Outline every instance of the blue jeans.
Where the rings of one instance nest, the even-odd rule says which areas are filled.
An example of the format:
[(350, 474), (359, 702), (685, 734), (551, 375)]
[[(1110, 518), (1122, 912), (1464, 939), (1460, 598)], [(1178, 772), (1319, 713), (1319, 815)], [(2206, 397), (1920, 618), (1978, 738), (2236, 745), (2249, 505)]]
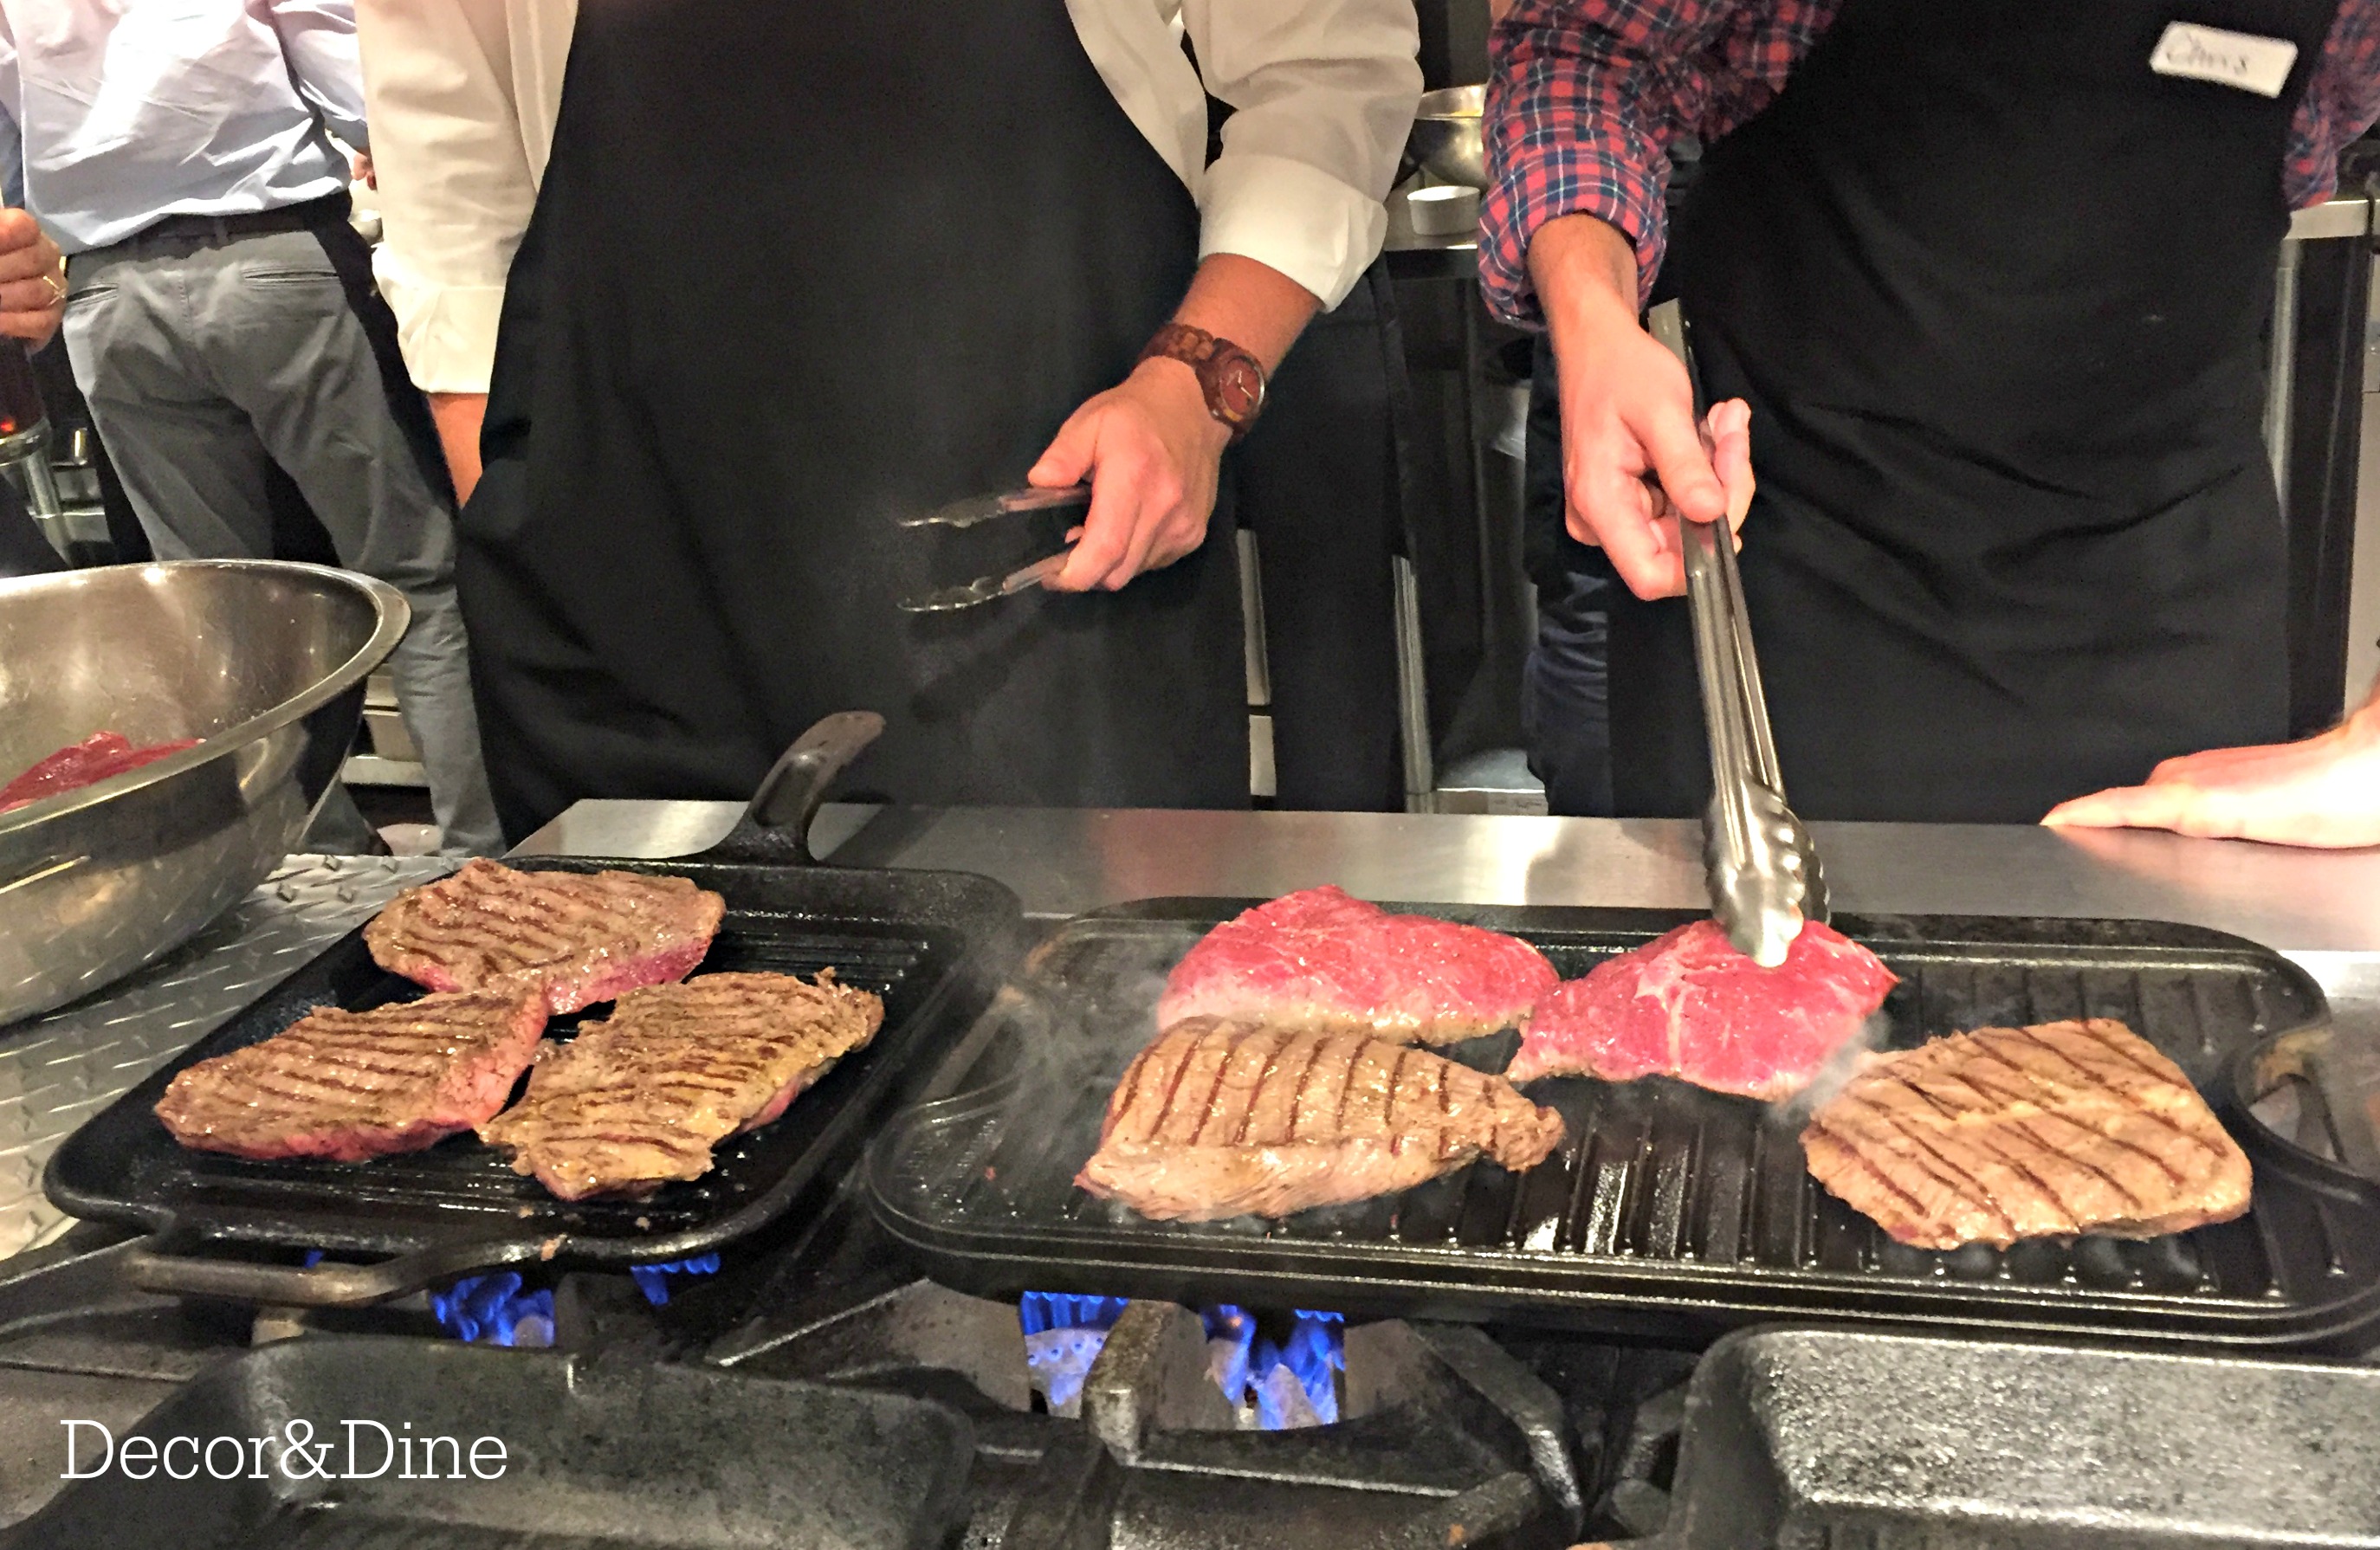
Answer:
[(1526, 664), (1523, 699), (1523, 721), (1530, 769), (1545, 785), (1549, 811), (1558, 816), (1609, 817), (1613, 810), (1608, 687), (1607, 578), (1574, 572), (1538, 588), (1538, 637)]
[(1560, 816), (1609, 816), (1613, 810), (1609, 684), (1609, 599), (1617, 582), (1599, 551), (1578, 544), (1565, 534), (1559, 414), (1552, 352), (1541, 335), (1536, 347), (1526, 432), (1524, 476), (1525, 552), (1537, 594), (1538, 635), (1525, 669), (1522, 709), (1530, 769), (1545, 785), (1550, 812)]

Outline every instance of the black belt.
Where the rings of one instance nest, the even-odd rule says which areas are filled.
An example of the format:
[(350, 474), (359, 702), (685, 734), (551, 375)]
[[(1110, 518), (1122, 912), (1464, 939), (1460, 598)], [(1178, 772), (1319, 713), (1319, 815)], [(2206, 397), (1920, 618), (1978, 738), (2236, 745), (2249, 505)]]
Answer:
[(116, 242), (89, 250), (93, 253), (113, 252), (160, 240), (216, 246), (248, 236), (313, 230), (348, 221), (352, 206), (348, 191), (342, 189), (315, 199), (266, 211), (215, 214), (173, 213)]

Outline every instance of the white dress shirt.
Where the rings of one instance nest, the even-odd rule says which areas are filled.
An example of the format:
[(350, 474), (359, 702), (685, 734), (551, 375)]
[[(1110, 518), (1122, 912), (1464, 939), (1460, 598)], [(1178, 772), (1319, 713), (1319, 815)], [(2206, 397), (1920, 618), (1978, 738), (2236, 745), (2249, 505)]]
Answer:
[(0, 184), (9, 203), (30, 210), (68, 253), (114, 243), (173, 213), (254, 213), (326, 196), (347, 187), (347, 158), (326, 138), (326, 128), (358, 149), (364, 147), (363, 104), (350, 0), (0, 0)]
[[(1188, 187), (1202, 211), (1201, 257), (1224, 251), (1264, 261), (1335, 307), (1378, 253), (1387, 227), (1384, 206), (1421, 89), (1414, 0), (1066, 0), (1083, 48), (1125, 114)], [(418, 383), (428, 392), (485, 392), (505, 274), (531, 207), (551, 141), (577, 0), (358, 0), (365, 83), (384, 224), (378, 275), (397, 317), (407, 361)], [(1219, 159), (1207, 164), (1208, 92), (1233, 107)], [(1185, 31), (1199, 63), (1195, 69), (1180, 45)]]

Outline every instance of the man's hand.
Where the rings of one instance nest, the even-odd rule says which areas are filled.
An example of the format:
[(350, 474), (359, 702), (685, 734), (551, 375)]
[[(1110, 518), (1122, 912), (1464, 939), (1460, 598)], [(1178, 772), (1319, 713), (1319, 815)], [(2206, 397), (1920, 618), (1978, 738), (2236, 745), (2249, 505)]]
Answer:
[(2246, 839), (2289, 845), (2338, 848), (2380, 845), (2380, 701), (2374, 702), (2337, 729), (2297, 743), (2206, 752), (2163, 761), (2142, 786), (2104, 791), (2061, 804), (2042, 820), (2053, 827), (2165, 829), (2192, 837)]
[(1047, 586), (1060, 591), (1120, 588), (1140, 573), (1170, 565), (1202, 544), (1216, 499), (1220, 459), (1230, 440), (1230, 430), (1211, 416), (1196, 376), (1188, 365), (1169, 358), (1143, 361), (1124, 382), (1088, 400), (1072, 415), (1027, 477), (1033, 485), (1061, 487), (1091, 478), (1095, 490), (1084, 524), (1068, 536), (1077, 542), (1065, 568)]
[(485, 394), (434, 393), (426, 395), (455, 491), (457, 507), (468, 502), (482, 473), (480, 441), (488, 399)]
[(55, 335), (63, 319), (67, 291), (62, 253), (29, 212), (18, 208), (0, 209), (0, 333), (22, 340), (31, 348), (40, 349)]
[[(1216, 499), (1220, 460), (1232, 432), (1209, 412), (1196, 371), (1184, 362), (1159, 357), (1141, 362), (1124, 382), (1088, 400), (1071, 416), (1026, 478), (1035, 486), (1062, 487), (1089, 479), (1095, 489), (1084, 525), (1069, 535), (1079, 541), (1062, 572), (1045, 585), (1057, 591), (1117, 590), (1141, 573), (1172, 564), (1202, 544)], [(1316, 297), (1280, 272), (1245, 256), (1220, 252), (1204, 259), (1173, 320), (1228, 340), (1252, 354), (1269, 374), (1276, 369), (1318, 305)]]
[(1755, 491), (1749, 444), (1750, 408), (1738, 399), (1716, 405), (1699, 428), (1694, 418), (1691, 384), (1682, 365), (1641, 327), (1636, 313), (1637, 277), (1633, 251), (1617, 230), (1593, 216), (1572, 215), (1548, 222), (1533, 236), (1528, 262), (1548, 319), (1558, 366), (1567, 527), (1578, 541), (1605, 547), (1615, 568), (1634, 593), (1647, 599), (1680, 595), (1686, 586), (1675, 519), (1742, 524)]

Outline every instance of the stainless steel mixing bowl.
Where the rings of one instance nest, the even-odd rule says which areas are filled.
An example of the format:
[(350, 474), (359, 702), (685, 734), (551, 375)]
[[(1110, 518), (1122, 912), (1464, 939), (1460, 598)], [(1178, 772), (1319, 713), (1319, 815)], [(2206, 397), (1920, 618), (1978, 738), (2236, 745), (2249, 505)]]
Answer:
[(1415, 162), (1439, 181), (1487, 189), (1482, 127), (1485, 87), (1479, 84), (1431, 91), (1421, 98), (1416, 116), (1409, 135), (1408, 151)]
[(94, 990), (183, 942), (259, 883), (293, 846), (344, 759), (360, 717), (363, 678), (397, 645), (410, 619), (403, 595), (378, 580), (313, 565), (270, 562), (188, 562), (112, 567), (0, 582), (0, 781), (103, 729), (145, 744), (200, 737), (198, 747), (0, 817), (0, 1024), (51, 1009)]

